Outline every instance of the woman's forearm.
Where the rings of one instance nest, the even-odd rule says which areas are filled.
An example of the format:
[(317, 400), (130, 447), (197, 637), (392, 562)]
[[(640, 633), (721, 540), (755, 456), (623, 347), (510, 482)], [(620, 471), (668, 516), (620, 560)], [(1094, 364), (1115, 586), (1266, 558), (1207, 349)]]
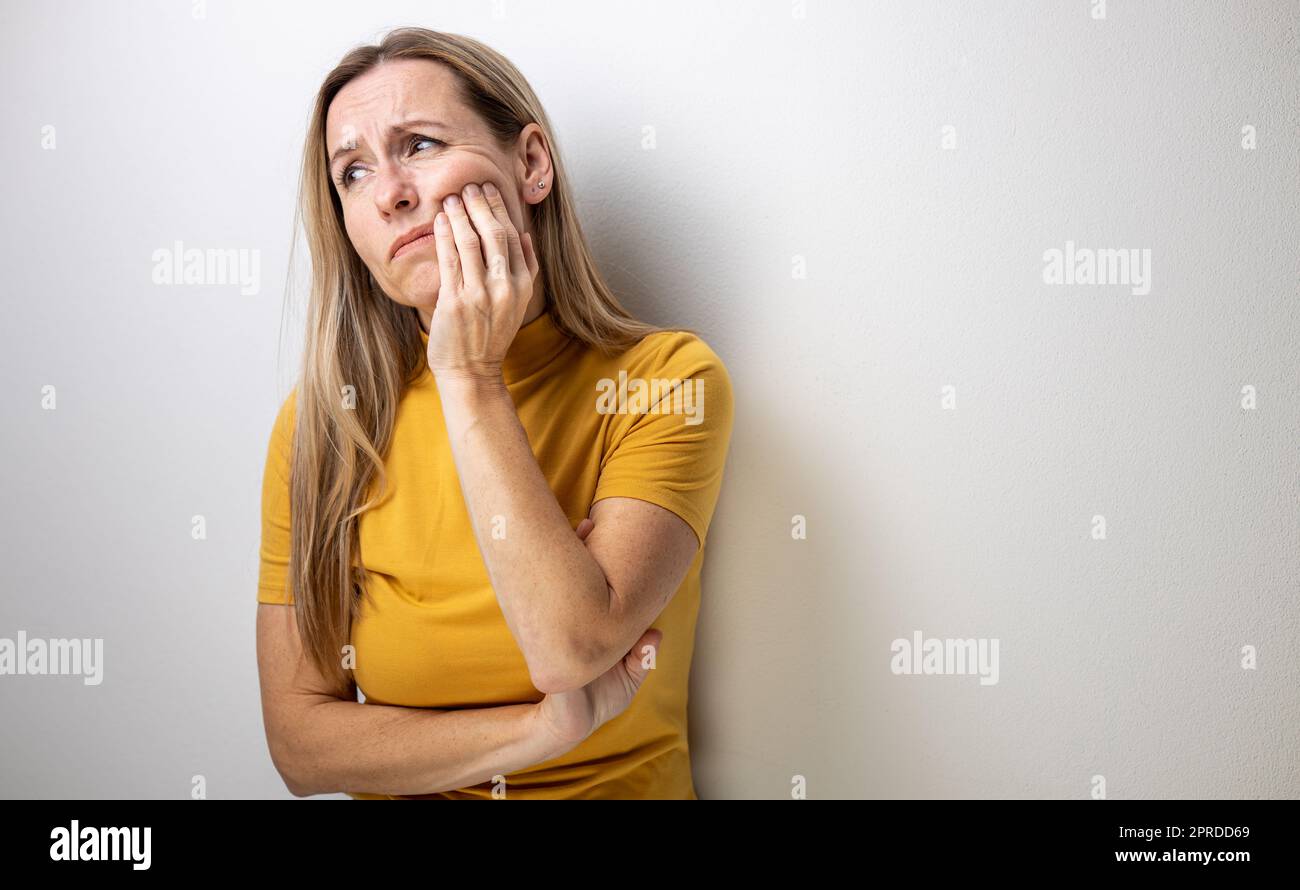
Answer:
[(325, 699), (302, 708), (286, 742), (287, 768), (281, 771), (295, 796), (349, 791), (399, 795), (427, 794), (472, 786), (557, 757), (574, 747), (558, 743), (543, 724), (537, 705), (524, 704), (460, 710), (421, 709)]
[(582, 674), (592, 660), (588, 646), (591, 636), (600, 639), (611, 608), (609, 589), (603, 571), (574, 532), (539, 466), (504, 381), (463, 379), (444, 375), (437, 379), (449, 439), (468, 512), (490, 579), (505, 620), (521, 650), (538, 690), (553, 691), (571, 678)]

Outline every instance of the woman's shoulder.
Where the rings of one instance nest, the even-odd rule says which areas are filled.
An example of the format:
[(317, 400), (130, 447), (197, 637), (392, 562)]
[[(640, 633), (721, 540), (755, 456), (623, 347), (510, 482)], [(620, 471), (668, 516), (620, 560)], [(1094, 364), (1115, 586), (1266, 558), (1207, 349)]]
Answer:
[(282, 401), (272, 425), (271, 437), (274, 442), (284, 443), (291, 441), (296, 421), (296, 400), (299, 386), (295, 384), (287, 395)]
[(291, 429), (296, 419), (296, 404), (299, 387), (296, 383), (283, 400), (277, 415), (277, 423), (286, 424)]
[[(619, 355), (606, 359), (600, 364), (597, 385), (602, 399), (619, 398), (626, 392), (631, 399), (644, 398), (652, 406), (661, 398), (683, 399), (689, 396), (701, 410), (706, 398), (709, 405), (709, 424), (698, 429), (717, 434), (711, 437), (724, 441), (732, 423), (734, 396), (730, 375), (722, 359), (703, 337), (688, 330), (660, 330), (647, 335)], [(662, 429), (665, 435), (676, 435), (671, 429), (671, 422), (664, 417)], [(650, 413), (659, 415), (675, 413), (655, 410)], [(691, 420), (692, 425), (700, 424), (701, 420)], [(649, 426), (659, 426), (651, 419)]]
[(679, 377), (716, 376), (726, 380), (727, 372), (723, 360), (704, 338), (689, 330), (667, 329), (649, 333), (614, 359), (615, 363), (630, 375), (653, 373), (657, 376)]

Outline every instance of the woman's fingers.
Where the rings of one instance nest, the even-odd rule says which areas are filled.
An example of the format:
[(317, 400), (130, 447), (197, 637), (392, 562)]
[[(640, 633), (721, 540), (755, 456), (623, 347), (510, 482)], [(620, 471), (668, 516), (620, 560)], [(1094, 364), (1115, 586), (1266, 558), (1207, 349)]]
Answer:
[(451, 195), (444, 199), (443, 208), (450, 221), (455, 245), (459, 255), (460, 279), (465, 289), (474, 290), (483, 284), (485, 274), (482, 247), (482, 240), (476, 232), (466, 211), (464, 204), (458, 195)]
[(504, 235), (503, 251), (507, 259), (505, 273), (507, 277), (520, 274), (520, 271), (528, 268), (520, 236), (511, 219), (504, 201), (496, 187), (491, 183), (484, 183), (482, 196), (488, 211), (499, 226)]
[(594, 522), (589, 518), (584, 517), (577, 526), (575, 530), (580, 539), (584, 541), (594, 527)]
[(641, 637), (625, 657), (625, 661), (629, 675), (635, 686), (639, 687), (650, 670), (656, 666), (658, 652), (663, 636), (662, 631), (651, 627)]
[(530, 282), (535, 280), (538, 274), (540, 268), (538, 263), (531, 233), (525, 233), (522, 240), (526, 265), (527, 270)]
[[(508, 288), (512, 272), (511, 237), (513, 230), (507, 215), (504, 224), (492, 206), (492, 199), (475, 184), (471, 183), (463, 191), (464, 206), (478, 234), (485, 263), (485, 281), (490, 286), (498, 281), (505, 284), (497, 286), (503, 292)], [(498, 194), (495, 201), (502, 203)]]
[(451, 225), (447, 213), (439, 212), (435, 218), (435, 246), (438, 258), (440, 278), (440, 291), (447, 294), (458, 294), (463, 286), (461, 264)]

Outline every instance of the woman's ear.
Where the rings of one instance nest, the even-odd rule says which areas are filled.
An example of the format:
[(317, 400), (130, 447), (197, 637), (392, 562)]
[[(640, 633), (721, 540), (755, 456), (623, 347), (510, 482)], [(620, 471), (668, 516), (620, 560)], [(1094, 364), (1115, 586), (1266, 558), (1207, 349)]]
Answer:
[(520, 187), (522, 200), (528, 204), (536, 204), (545, 199), (553, 189), (551, 157), (543, 131), (536, 123), (529, 123), (520, 133), (520, 154), (518, 168), (521, 178)]

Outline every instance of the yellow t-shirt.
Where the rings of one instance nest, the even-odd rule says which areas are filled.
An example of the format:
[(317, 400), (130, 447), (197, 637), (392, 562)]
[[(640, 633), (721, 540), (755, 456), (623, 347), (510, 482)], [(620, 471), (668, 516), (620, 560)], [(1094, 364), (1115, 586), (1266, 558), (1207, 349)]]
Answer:
[[(479, 708), (540, 701), (544, 696), (532, 685), (523, 656), (503, 617), (469, 521), (433, 375), (426, 369), (402, 394), (386, 464), (390, 489), (383, 502), (361, 515), (359, 527), (360, 553), (372, 605), (366, 599), (350, 635), (357, 654), (354, 678), (368, 703), (442, 709)], [(733, 419), (732, 385), (723, 363), (704, 341), (687, 332), (658, 332), (610, 359), (563, 334), (547, 312), (520, 328), (505, 359), (502, 373), (541, 470), (574, 529), (598, 499), (617, 496), (641, 499), (671, 510), (691, 526), (703, 545), (721, 484)], [(687, 740), (688, 682), (700, 596), (701, 546), (680, 588), (652, 625), (664, 633), (656, 664), (626, 710), (563, 756), (506, 775), (506, 798), (695, 798)], [(270, 437), (262, 490), (262, 528), (258, 602), (291, 603), (285, 579), (290, 549), (289, 460), (295, 414), (296, 388), (282, 404)], [(419, 798), (491, 798), (492, 784), (485, 783)], [(387, 798), (359, 789), (349, 794), (358, 800)]]

